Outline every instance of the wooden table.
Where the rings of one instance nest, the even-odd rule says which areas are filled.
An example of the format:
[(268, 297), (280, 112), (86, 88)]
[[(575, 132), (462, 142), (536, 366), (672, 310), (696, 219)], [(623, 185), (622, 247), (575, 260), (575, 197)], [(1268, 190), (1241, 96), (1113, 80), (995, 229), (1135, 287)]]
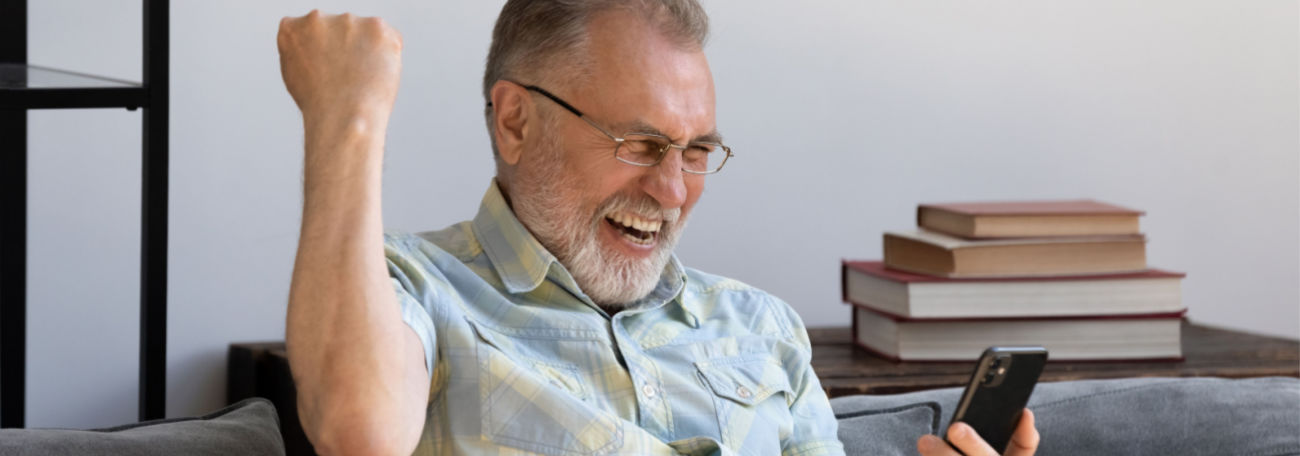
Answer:
[[(1182, 343), (1185, 361), (1179, 362), (1050, 362), (1041, 376), (1040, 382), (1139, 377), (1214, 377), (1237, 378), (1272, 376), (1300, 377), (1300, 341), (1270, 337), (1191, 324), (1184, 321)], [(813, 328), (809, 332), (813, 347), (812, 365), (830, 397), (858, 394), (890, 394), (944, 387), (963, 386), (968, 379), (974, 362), (894, 362), (875, 356), (852, 344), (849, 328)]]

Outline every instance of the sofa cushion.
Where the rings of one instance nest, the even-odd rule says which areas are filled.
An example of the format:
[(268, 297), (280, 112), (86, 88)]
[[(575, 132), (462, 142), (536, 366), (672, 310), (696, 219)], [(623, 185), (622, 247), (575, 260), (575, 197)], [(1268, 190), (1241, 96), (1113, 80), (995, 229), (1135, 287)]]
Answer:
[(915, 455), (915, 439), (921, 435), (936, 433), (940, 419), (940, 405), (932, 401), (885, 408), (855, 407), (843, 404), (836, 408), (836, 416), (839, 426), (839, 437), (844, 446), (845, 453), (851, 455)]
[(1190, 455), (1248, 455), (1271, 456), (1300, 454), (1300, 380), (1292, 378), (1267, 377), (1235, 380), (1215, 378), (1178, 379), (1161, 378), (1071, 382), (1041, 385), (1028, 405), (1035, 413), (1041, 438), (1039, 455), (1091, 453), (1095, 454)]
[[(1037, 386), (1027, 406), (1034, 412), (1041, 440), (1037, 455), (1105, 454), (1162, 455), (1300, 455), (1300, 379), (1269, 377), (1235, 380), (1215, 378), (1140, 378), (1042, 383)], [(830, 400), (839, 422), (838, 434), (848, 454), (916, 454), (916, 441), (920, 436), (945, 430), (961, 391), (960, 387), (901, 394), (844, 396)]]
[(265, 399), (251, 398), (202, 417), (158, 420), (94, 430), (44, 429), (0, 429), (0, 455), (57, 455), (80, 454), (115, 455), (269, 455), (284, 456), (284, 449), (279, 430), (279, 422), (273, 405)]

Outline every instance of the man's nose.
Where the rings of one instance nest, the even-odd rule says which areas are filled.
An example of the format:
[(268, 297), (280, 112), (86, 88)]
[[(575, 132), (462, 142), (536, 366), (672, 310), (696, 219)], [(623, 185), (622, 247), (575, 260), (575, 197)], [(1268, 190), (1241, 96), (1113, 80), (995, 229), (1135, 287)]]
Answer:
[(675, 148), (669, 148), (661, 161), (657, 165), (649, 167), (642, 179), (642, 185), (645, 191), (652, 197), (665, 209), (672, 209), (679, 208), (684, 205), (687, 195), (683, 171), (682, 152)]

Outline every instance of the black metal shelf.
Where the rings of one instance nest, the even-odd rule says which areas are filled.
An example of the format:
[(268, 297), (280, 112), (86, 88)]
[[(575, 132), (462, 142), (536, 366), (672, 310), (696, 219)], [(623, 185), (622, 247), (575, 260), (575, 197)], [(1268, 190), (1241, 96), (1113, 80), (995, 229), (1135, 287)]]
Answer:
[(142, 109), (142, 193), (139, 374), (139, 417), (141, 421), (165, 417), (166, 384), (167, 256), (169, 89), (169, 0), (143, 0), (143, 83), (139, 83), (27, 64), (27, 0), (0, 0), (0, 215), (0, 326), (0, 428), (24, 427), (25, 415), (26, 357), (27, 111), (34, 109), (115, 108)]
[(11, 63), (0, 63), (0, 109), (66, 109), (89, 108), (124, 108), (133, 110), (148, 105), (149, 92), (142, 84), (129, 81), (27, 64)]

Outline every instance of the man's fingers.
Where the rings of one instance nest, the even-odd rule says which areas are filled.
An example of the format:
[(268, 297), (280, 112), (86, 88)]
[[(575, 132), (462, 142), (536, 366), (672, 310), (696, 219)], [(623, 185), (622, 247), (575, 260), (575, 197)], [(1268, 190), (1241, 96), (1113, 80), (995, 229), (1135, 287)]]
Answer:
[[(997, 456), (995, 450), (965, 423), (958, 422), (949, 427), (946, 440), (967, 456)], [(1029, 409), (1025, 409), (1010, 442), (1006, 451), (1006, 456), (1032, 456), (1035, 452), (1039, 443), (1039, 435), (1035, 427), (1034, 415)], [(928, 456), (935, 455), (952, 455), (959, 454), (944, 442), (932, 436), (924, 436), (918, 442), (918, 448), (922, 455)]]
[(918, 452), (923, 456), (962, 456), (958, 452), (950, 447), (946, 442), (934, 435), (924, 435), (918, 440), (917, 444)]
[(277, 38), (282, 76), (287, 90), (305, 116), (353, 117), (369, 111), (390, 113), (400, 80), (402, 39), (396, 30), (378, 17), (361, 17), (350, 13), (326, 14), (316, 9), (303, 16), (282, 18)]
[(963, 422), (958, 422), (951, 425), (947, 434), (947, 440), (967, 456), (997, 456), (997, 452), (975, 432), (973, 428)]
[(1034, 454), (1039, 443), (1040, 439), (1039, 433), (1036, 429), (1034, 415), (1029, 409), (1024, 409), (1018, 425), (1012, 436), (1011, 440), (1006, 452), (1006, 456), (1030, 456)]
[(292, 30), (297, 19), (290, 17), (283, 17), (280, 22), (277, 32), (277, 47), (282, 57), (289, 46)]

